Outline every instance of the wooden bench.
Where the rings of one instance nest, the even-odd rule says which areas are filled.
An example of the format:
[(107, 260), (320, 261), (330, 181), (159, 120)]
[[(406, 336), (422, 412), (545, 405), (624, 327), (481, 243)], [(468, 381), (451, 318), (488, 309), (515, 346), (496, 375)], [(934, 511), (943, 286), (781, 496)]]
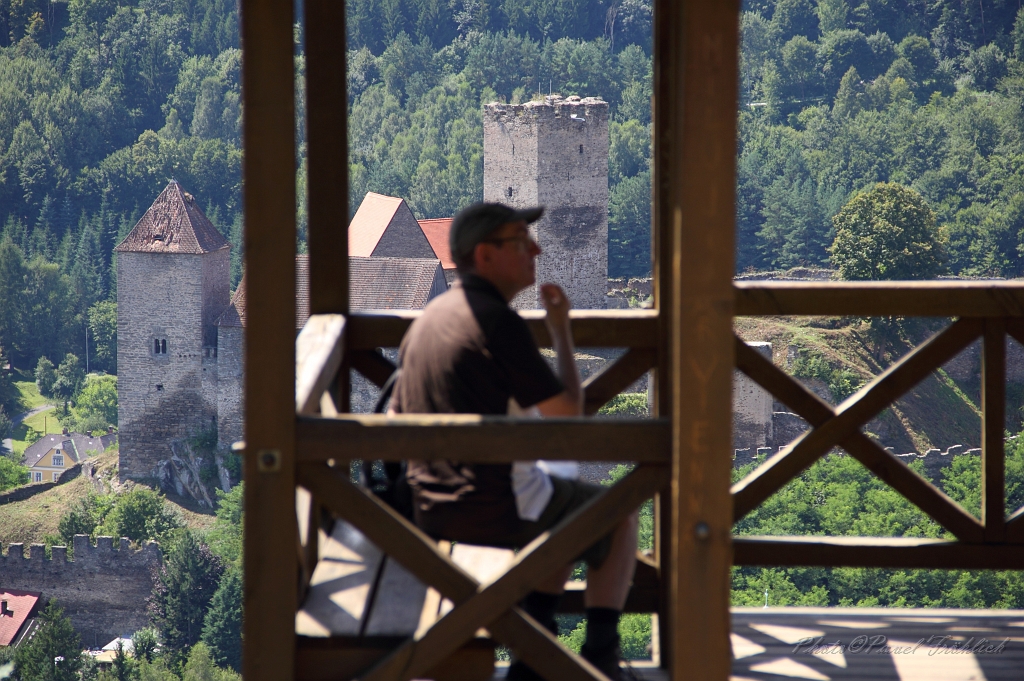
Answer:
[[(371, 666), (404, 639), (422, 634), (452, 609), (452, 603), (433, 588), (427, 587), (403, 566), (385, 554), (349, 523), (338, 519), (329, 533), (320, 531), (319, 557), (295, 623), (300, 647), (308, 653), (300, 657), (299, 679), (349, 679)], [(495, 646), (485, 629), (479, 629), (476, 637), (445, 662), (432, 670), (428, 678), (446, 681), (484, 681), (495, 674)], [(502, 576), (515, 559), (514, 551), (489, 547), (441, 542), (440, 546), (454, 563), (484, 585), (490, 584)], [(649, 567), (647, 559), (641, 556), (638, 565), (643, 585), (633, 590), (627, 610), (651, 612), (657, 608), (657, 594), (650, 581), (656, 574), (639, 566)], [(569, 582), (561, 611), (582, 612), (584, 582)], [(655, 615), (652, 658), (645, 666), (657, 666), (659, 659)]]

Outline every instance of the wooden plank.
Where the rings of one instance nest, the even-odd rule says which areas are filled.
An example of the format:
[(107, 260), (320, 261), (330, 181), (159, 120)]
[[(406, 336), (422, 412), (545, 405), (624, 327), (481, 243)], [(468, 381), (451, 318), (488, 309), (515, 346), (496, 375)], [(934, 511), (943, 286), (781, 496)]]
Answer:
[(932, 317), (1024, 317), (1024, 281), (944, 281), (862, 282), (783, 282), (773, 281), (739, 282), (734, 283), (736, 315), (751, 315), (927, 316)]
[(376, 350), (355, 350), (348, 354), (350, 365), (379, 388), (383, 387), (392, 374), (397, 368), (391, 361)]
[(299, 542), (298, 551), (300, 571), (298, 598), (300, 602), (304, 599), (319, 557), (319, 505), (310, 493), (301, 486), (297, 486), (295, 492), (296, 516), (298, 524), (298, 536)]
[(293, 6), (274, 0), (242, 0), (239, 13), (242, 49), (243, 127), (243, 163), (245, 234), (245, 261), (249, 314), (245, 336), (245, 401), (246, 407), (244, 473), (245, 481), (245, 567), (244, 605), (248, 612), (259, 612), (259, 617), (247, 617), (243, 624), (243, 675), (251, 681), (292, 679), (294, 668), (297, 556), (291, 548), (298, 544), (294, 512), (295, 306), (295, 144)]
[[(646, 310), (571, 310), (570, 317), (575, 347), (632, 347), (653, 349), (657, 347), (657, 311)], [(350, 348), (356, 350), (372, 350), (379, 347), (397, 347), (409, 326), (422, 312), (416, 311), (381, 310), (377, 311), (360, 311), (349, 315), (348, 343)], [(525, 310), (520, 312), (540, 346), (551, 347), (551, 341), (544, 320), (545, 311), (541, 310)]]
[(1006, 346), (1005, 323), (1003, 319), (985, 319), (984, 326), (982, 364), (982, 451), (981, 460), (982, 470), (981, 511), (985, 542), (1002, 542), (1006, 536), (1004, 430), (1005, 422)]
[(1014, 512), (1007, 519), (1006, 524), (1005, 541), (1013, 543), (1024, 543), (1024, 507)]
[(388, 557), (385, 561), (373, 603), (373, 607), (364, 632), (368, 636), (411, 636), (417, 631), (427, 596), (427, 587), (396, 560)]
[(386, 461), (451, 459), (455, 451), (464, 462), (509, 462), (522, 459), (526, 451), (533, 458), (556, 460), (621, 461), (627, 459), (642, 462), (667, 462), (670, 443), (669, 425), (665, 420), (649, 419), (586, 420), (582, 419), (513, 419), (472, 415), (440, 415), (347, 415), (337, 418), (302, 416), (297, 419), (298, 457), (304, 463), (357, 459), (381, 459)]
[[(305, 486), (323, 498), (327, 504), (361, 530), (388, 554), (417, 572), (419, 577), (457, 603), (465, 602), (475, 594), (479, 585), (474, 579), (450, 561), (446, 552), (405, 519), (366, 490), (320, 466), (302, 466), (299, 476)], [(489, 628), (494, 636), (511, 647), (527, 664), (548, 677), (576, 681), (593, 681), (592, 667), (573, 655), (543, 628), (539, 626), (515, 607), (511, 612), (506, 612), (490, 623)], [(396, 674), (404, 668), (400, 650), (397, 658), (393, 655), (387, 658), (398, 667)], [(458, 647), (457, 643), (438, 658), (436, 663)]]
[(619, 358), (605, 366), (602, 370), (589, 377), (583, 384), (585, 405), (584, 410), (587, 415), (596, 414), (599, 409), (641, 377), (657, 363), (657, 354), (655, 350), (631, 348)]
[[(501, 579), (477, 592), (442, 619), (419, 640), (411, 639), (362, 677), (366, 681), (381, 681), (399, 676), (416, 678), (470, 639), (480, 626), (486, 626), (496, 634), (502, 630), (494, 628), (503, 614), (531, 590), (540, 576), (549, 574), (559, 567), (568, 563), (586, 548), (593, 539), (611, 530), (624, 516), (653, 494), (661, 486), (665, 472), (663, 466), (638, 466), (621, 481), (585, 505), (520, 551), (515, 563)], [(548, 632), (524, 615), (536, 634), (541, 634), (551, 643), (558, 643)], [(523, 655), (525, 661), (533, 667), (534, 659)], [(520, 655), (525, 652), (524, 647), (516, 647)], [(539, 673), (546, 674), (544, 668), (535, 667)], [(521, 641), (518, 636), (521, 632), (517, 631), (513, 641)], [(580, 666), (589, 671), (588, 666), (579, 660)], [(536, 659), (546, 667), (548, 660)], [(551, 678), (566, 678), (560, 675), (547, 675)]]
[(318, 411), (322, 394), (335, 378), (342, 361), (345, 318), (339, 314), (319, 314), (311, 316), (295, 340), (296, 371), (295, 376), (295, 408), (298, 413), (312, 414)]
[(964, 319), (958, 321), (909, 353), (844, 402), (835, 410), (836, 416), (799, 438), (760, 466), (743, 480), (732, 486), (734, 517), (741, 518), (759, 505), (804, 469), (833, 447), (838, 445), (889, 404), (914, 386), (935, 369), (941, 366), (976, 338), (981, 333), (981, 321)]
[(658, 200), (663, 227), (671, 230), (672, 238), (664, 264), (672, 263), (670, 307), (661, 309), (669, 315), (672, 393), (670, 411), (673, 427), (673, 457), (671, 483), (671, 567), (666, 584), (670, 597), (670, 613), (661, 621), (671, 629), (667, 651), (671, 649), (670, 674), (674, 679), (695, 678), (725, 681), (730, 673), (729, 617), (732, 507), (729, 491), (731, 472), (731, 393), (733, 374), (732, 320), (735, 237), (735, 175), (740, 1), (736, 0), (664, 2), (658, 3), (656, 23), (666, 25), (657, 35), (668, 40), (656, 97), (667, 100), (656, 109), (671, 137), (656, 142), (669, 158), (662, 168), (666, 173)]
[[(661, 591), (657, 565), (638, 554), (636, 569), (633, 581), (623, 612), (636, 613), (657, 613), (659, 608)], [(567, 582), (565, 592), (558, 606), (558, 613), (585, 613), (584, 593), (587, 585), (586, 581)]]
[[(983, 527), (978, 521), (944, 493), (880, 447), (859, 430), (841, 442), (841, 446), (882, 480), (891, 486), (963, 541), (982, 541)], [(737, 337), (735, 344), (737, 367), (753, 380), (787, 404), (800, 416), (816, 427), (828, 421), (835, 413), (831, 406), (758, 353)], [(740, 517), (734, 514), (734, 522)]]
[(1008, 544), (970, 544), (936, 539), (866, 537), (761, 537), (739, 536), (733, 538), (734, 562), (741, 565), (902, 568), (945, 569), (1024, 569), (1024, 546)]
[(308, 218), (307, 240), (310, 263), (310, 310), (311, 314), (330, 313), (346, 314), (349, 310), (348, 249), (347, 104), (345, 33), (345, 6), (334, 0), (305, 0), (304, 7), (307, 162)]
[[(324, 639), (300, 637), (297, 644), (296, 667), (296, 678), (302, 681), (349, 681), (383, 657), (404, 639), (400, 637), (377, 637), (338, 639)], [(429, 672), (427, 677), (436, 681), (484, 681), (492, 677), (494, 665), (494, 643), (489, 639), (476, 638), (466, 644), (450, 657)]]
[(295, 615), (295, 632), (300, 635), (316, 637), (333, 636), (358, 636), (365, 628), (370, 612), (368, 607), (373, 587), (377, 582), (384, 558), (383, 553), (352, 525), (339, 521), (335, 525), (325, 543), (310, 583), (310, 587), (301, 608)]

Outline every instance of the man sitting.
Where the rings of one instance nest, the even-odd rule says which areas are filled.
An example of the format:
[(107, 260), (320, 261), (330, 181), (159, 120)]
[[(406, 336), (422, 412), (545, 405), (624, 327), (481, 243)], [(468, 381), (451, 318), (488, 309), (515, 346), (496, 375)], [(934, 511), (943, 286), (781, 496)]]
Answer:
[[(544, 416), (581, 416), (583, 400), (569, 323), (570, 301), (557, 285), (548, 283), (540, 287), (547, 323), (557, 356), (558, 376), (548, 367), (523, 319), (508, 306), (511, 299), (535, 282), (535, 261), (541, 250), (527, 227), (542, 216), (543, 208), (518, 211), (503, 205), (482, 203), (471, 206), (454, 217), (449, 244), (461, 278), (448, 292), (431, 301), (406, 334), (400, 350), (401, 374), (392, 399), (392, 410), (403, 413), (468, 413), (490, 415), (534, 413)], [(407, 477), (414, 494), (416, 524), (434, 537), (474, 544), (513, 548), (522, 547), (601, 492), (600, 486), (549, 475), (543, 462), (518, 462), (514, 464), (468, 464), (457, 461), (409, 461)], [(617, 624), (629, 590), (635, 566), (637, 519), (635, 512), (578, 558), (589, 563), (585, 599), (588, 628), (582, 655), (614, 681), (621, 678)], [(548, 577), (521, 603), (525, 611), (557, 635), (555, 610), (573, 566), (569, 565)], [(511, 665), (507, 679), (540, 679), (534, 671), (517, 661)]]

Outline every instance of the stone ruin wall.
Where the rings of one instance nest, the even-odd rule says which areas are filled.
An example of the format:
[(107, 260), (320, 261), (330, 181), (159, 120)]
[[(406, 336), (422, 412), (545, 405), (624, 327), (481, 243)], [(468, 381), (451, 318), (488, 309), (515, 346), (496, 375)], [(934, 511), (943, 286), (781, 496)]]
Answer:
[(218, 380), (217, 407), (218, 449), (228, 450), (233, 443), (244, 439), (244, 358), (245, 348), (244, 327), (218, 327)]
[(0, 556), (0, 583), (6, 588), (40, 592), (44, 599), (56, 600), (81, 636), (83, 646), (97, 649), (119, 636), (128, 636), (149, 625), (146, 602), (151, 594), (155, 575), (161, 564), (161, 553), (158, 545), (152, 541), (139, 550), (131, 548), (127, 539), (122, 538), (116, 550), (112, 537), (98, 537), (96, 546), (92, 546), (87, 535), (75, 535), (74, 540), (74, 560), (69, 562), (66, 547), (52, 546), (52, 559), (46, 560), (44, 545), (31, 544), (28, 558), (23, 556), (24, 544), (12, 543), (6, 546), (6, 555)]
[[(734, 449), (770, 446), (773, 441), (773, 407), (774, 401), (772, 395), (740, 371), (733, 370), (732, 409), (733, 414), (732, 437)], [(747, 344), (771, 362), (772, 360), (772, 344), (765, 342), (752, 342)]]
[(563, 286), (576, 309), (604, 309), (607, 285), (608, 195), (608, 104), (598, 99), (573, 97), (565, 99), (556, 96), (520, 105), (490, 104), (484, 107), (484, 200), (501, 202), (519, 208), (544, 205), (546, 214), (530, 228), (543, 252), (537, 261), (537, 282), (514, 299), (512, 304), (515, 309), (539, 308), (537, 284), (552, 281)]
[[(221, 312), (228, 303), (228, 249), (205, 255), (120, 253), (118, 266), (118, 383), (120, 452), (119, 471), (121, 478), (147, 479), (156, 477), (160, 462), (172, 459), (171, 442), (217, 425), (217, 358), (209, 348), (214, 309), (219, 305)], [(167, 355), (156, 355), (152, 352), (155, 338), (167, 338)]]

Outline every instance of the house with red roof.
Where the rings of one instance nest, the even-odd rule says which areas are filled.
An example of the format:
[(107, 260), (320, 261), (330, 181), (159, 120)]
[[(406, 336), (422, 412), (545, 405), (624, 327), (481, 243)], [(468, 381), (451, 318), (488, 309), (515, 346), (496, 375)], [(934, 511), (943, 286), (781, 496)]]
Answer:
[(34, 631), (35, 618), (41, 605), (41, 593), (0, 587), (0, 647), (17, 646)]

